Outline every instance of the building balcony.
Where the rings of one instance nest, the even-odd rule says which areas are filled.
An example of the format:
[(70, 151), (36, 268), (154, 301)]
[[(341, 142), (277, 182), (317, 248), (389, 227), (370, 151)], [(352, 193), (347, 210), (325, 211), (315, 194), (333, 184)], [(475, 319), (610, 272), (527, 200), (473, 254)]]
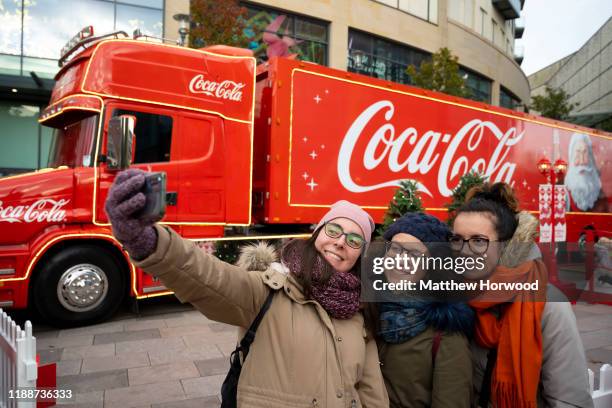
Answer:
[(524, 19), (521, 17), (517, 19), (516, 18), (515, 22), (514, 39), (518, 39), (522, 38), (525, 28), (525, 24)]
[(514, 52), (514, 60), (520, 65), (522, 62), (524, 58), (524, 47), (521, 45), (515, 45)]
[(520, 16), (521, 4), (520, 0), (492, 0), (493, 5), (501, 14), (506, 20), (516, 19)]

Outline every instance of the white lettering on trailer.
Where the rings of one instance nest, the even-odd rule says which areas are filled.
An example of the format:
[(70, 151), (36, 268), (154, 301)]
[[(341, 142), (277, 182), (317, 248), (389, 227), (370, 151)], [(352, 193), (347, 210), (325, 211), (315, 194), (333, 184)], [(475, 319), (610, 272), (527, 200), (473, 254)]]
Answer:
[[(508, 162), (507, 158), (510, 148), (518, 143), (524, 136), (524, 131), (517, 135), (517, 129), (512, 127), (504, 133), (492, 122), (475, 119), (465, 124), (454, 136), (446, 133), (432, 130), (426, 131), (419, 137), (418, 132), (413, 126), (404, 130), (396, 137), (395, 126), (389, 122), (393, 117), (395, 107), (391, 101), (380, 101), (371, 105), (360, 114), (350, 127), (343, 139), (339, 153), (337, 170), (340, 181), (347, 190), (353, 192), (365, 192), (387, 187), (398, 186), (406, 176), (372, 185), (359, 185), (352, 178), (350, 168), (354, 148), (367, 125), (383, 109), (386, 122), (372, 134), (363, 155), (363, 165), (366, 170), (375, 170), (385, 159), (390, 172), (397, 173), (404, 171), (410, 175), (426, 174), (440, 161), (437, 179), (437, 187), (441, 196), (448, 197), (453, 193), (448, 185), (449, 180), (472, 169), (484, 174), (493, 182), (503, 181), (512, 185), (512, 177), (516, 168), (516, 163)], [(498, 143), (489, 158), (480, 157), (471, 164), (466, 156), (456, 156), (459, 150), (474, 152), (482, 143), (484, 148), (485, 133), (494, 135)], [(409, 146), (413, 147), (407, 159), (401, 163), (397, 160), (401, 152), (405, 153)], [(432, 197), (433, 195), (427, 186), (417, 181), (418, 189)], [(438, 150), (440, 141), (447, 145), (444, 151)]]
[(56, 223), (61, 222), (65, 219), (66, 213), (63, 207), (71, 200), (62, 199), (58, 201), (51, 199), (40, 199), (30, 205), (8, 206), (4, 207), (2, 201), (0, 201), (0, 222), (7, 222), (11, 223), (18, 222), (24, 222), (28, 223), (35, 222), (41, 222)]
[(246, 85), (243, 83), (239, 83), (229, 80), (225, 80), (221, 82), (212, 81), (204, 78), (204, 74), (195, 75), (190, 82), (189, 87), (190, 92), (195, 93), (201, 93), (221, 99), (226, 99), (240, 102), (242, 98), (242, 90)]

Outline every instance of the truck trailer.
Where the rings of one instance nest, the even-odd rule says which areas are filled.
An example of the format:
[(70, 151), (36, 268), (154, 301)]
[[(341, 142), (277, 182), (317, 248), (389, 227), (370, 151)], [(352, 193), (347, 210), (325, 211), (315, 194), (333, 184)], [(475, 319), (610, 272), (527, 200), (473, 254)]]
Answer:
[(569, 189), (566, 241), (577, 242), (587, 227), (612, 232), (610, 208), (612, 185), (611, 138), (608, 133), (297, 60), (276, 57), (258, 66), (250, 50), (221, 46), (193, 49), (130, 37), (120, 32), (95, 37), (90, 27), (78, 34), (62, 54), (49, 106), (42, 112), (39, 122), (54, 129), (48, 169), (0, 179), (0, 307), (21, 309), (31, 305), (56, 325), (81, 325), (108, 318), (128, 295), (136, 299), (172, 294), (160, 283), (133, 266), (120, 244), (113, 238), (104, 209), (105, 196), (119, 170), (109, 149), (109, 140), (116, 136), (118, 118), (134, 117), (133, 168), (167, 173), (166, 214), (162, 221), (186, 238), (202, 243), (214, 240), (274, 239), (309, 236), (312, 227), (336, 200), (345, 199), (364, 207), (379, 224), (396, 189), (403, 180), (416, 180), (426, 211), (444, 220), (453, 189), (467, 171), (477, 171), (492, 180), (511, 183), (520, 196), (522, 208), (539, 213), (538, 185), (546, 182), (536, 166), (542, 155), (568, 160), (568, 175), (575, 166), (579, 191), (583, 184), (578, 177), (585, 171), (583, 148), (596, 177), (597, 197), (588, 199)]

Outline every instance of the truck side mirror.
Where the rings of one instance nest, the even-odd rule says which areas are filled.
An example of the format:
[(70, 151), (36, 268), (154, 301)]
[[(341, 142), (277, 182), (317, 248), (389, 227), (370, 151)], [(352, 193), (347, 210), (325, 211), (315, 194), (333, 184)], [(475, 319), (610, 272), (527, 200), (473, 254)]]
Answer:
[(129, 115), (121, 115), (110, 119), (108, 127), (107, 148), (107, 168), (113, 170), (124, 170), (130, 166), (134, 158), (134, 147), (135, 139), (134, 130), (136, 122), (136, 117)]

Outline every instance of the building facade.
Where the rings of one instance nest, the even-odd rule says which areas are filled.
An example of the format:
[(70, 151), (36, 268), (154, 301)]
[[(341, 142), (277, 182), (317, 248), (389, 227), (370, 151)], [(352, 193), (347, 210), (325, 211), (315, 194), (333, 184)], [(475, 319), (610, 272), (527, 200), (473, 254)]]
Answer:
[(37, 119), (41, 111), (48, 103), (53, 85), (53, 78), (59, 69), (58, 61), (62, 47), (85, 26), (93, 25), (96, 33), (109, 33), (115, 31), (124, 31), (131, 35), (134, 29), (140, 28), (143, 33), (161, 37), (164, 29), (164, 0), (0, 0), (0, 176), (47, 167), (48, 154), (52, 139), (52, 129), (38, 125)]
[(553, 88), (562, 88), (569, 96), (569, 103), (578, 104), (570, 114), (570, 121), (584, 126), (612, 130), (612, 18), (610, 18), (579, 50), (534, 73), (529, 76), (532, 96), (543, 95), (547, 86)]
[[(411, 83), (405, 71), (408, 64), (418, 65), (442, 47), (447, 47), (457, 56), (473, 98), (487, 103), (514, 109), (528, 101), (530, 92), (528, 80), (516, 60), (514, 40), (521, 36), (524, 28), (515, 26), (524, 2), (517, 0), (312, 0), (306, 2), (295, 0), (251, 0), (241, 2), (248, 10), (249, 33), (252, 37), (252, 46), (260, 60), (283, 49), (286, 55), (296, 54), (300, 58), (337, 68), (403, 83)], [(283, 40), (288, 47), (276, 47)]]
[[(517, 110), (530, 98), (529, 82), (515, 59), (514, 39), (521, 36), (522, 28), (515, 25), (524, 1), (515, 0), (250, 0), (240, 2), (247, 10), (247, 27), (243, 33), (249, 40), (249, 46), (261, 62), (275, 55), (291, 56), (340, 69), (409, 84), (410, 80), (405, 68), (411, 64), (418, 65), (442, 47), (447, 47), (457, 57), (473, 99)], [(36, 0), (0, 0), (4, 14), (0, 16), (0, 121), (3, 131), (0, 137), (0, 176), (45, 167), (53, 131), (38, 125), (36, 119), (49, 98), (61, 47), (84, 26), (93, 24), (96, 34), (122, 30), (130, 34), (138, 27), (144, 34), (178, 40), (179, 24), (174, 17), (180, 14), (189, 14), (190, 0)]]

